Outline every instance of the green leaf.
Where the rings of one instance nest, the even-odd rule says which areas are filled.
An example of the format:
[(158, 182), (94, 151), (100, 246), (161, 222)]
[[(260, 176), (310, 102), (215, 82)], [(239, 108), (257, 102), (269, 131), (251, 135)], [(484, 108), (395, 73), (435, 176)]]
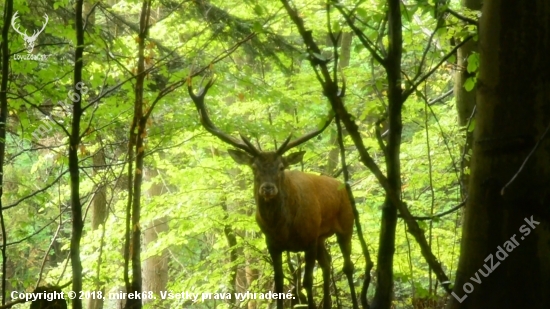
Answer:
[(476, 82), (475, 77), (470, 77), (466, 79), (463, 86), (467, 91), (471, 91), (475, 86)]
[(470, 122), (469, 127), (468, 125), (467, 131), (470, 133), (474, 131), (475, 127), (475, 119), (472, 119)]
[(479, 54), (475, 53), (469, 56), (467, 61), (468, 63), (467, 67), (467, 71), (470, 73), (476, 72), (479, 66)]
[(321, 119), (317, 124), (317, 129), (319, 129), (323, 128), (326, 123), (326, 119)]
[(426, 231), (428, 227), (427, 223), (424, 221), (418, 221), (418, 224), (421, 230), (422, 229), (424, 231)]
[(456, 57), (454, 54), (448, 58), (448, 62), (452, 63), (456, 63)]
[(366, 21), (367, 20), (369, 16), (367, 10), (363, 8), (357, 8), (356, 12), (359, 17), (364, 21)]
[(341, 29), (340, 24), (336, 21), (334, 21), (332, 25), (332, 31), (335, 33), (337, 33), (341, 31)]
[(254, 12), (258, 15), (263, 15), (263, 11), (264, 11), (262, 7), (263, 6), (261, 6), (258, 4), (257, 3), (254, 7)]
[(254, 31), (259, 33), (263, 32), (263, 27), (261, 23), (257, 21), (254, 21), (253, 25), (253, 29)]
[(408, 12), (411, 16), (415, 14), (419, 7), (418, 5), (409, 5), (408, 8)]

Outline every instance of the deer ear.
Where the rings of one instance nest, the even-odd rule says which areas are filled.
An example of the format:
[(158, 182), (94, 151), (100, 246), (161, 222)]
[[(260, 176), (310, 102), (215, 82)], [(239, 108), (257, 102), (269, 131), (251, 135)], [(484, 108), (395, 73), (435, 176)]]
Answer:
[(253, 157), (245, 152), (238, 150), (228, 149), (228, 152), (231, 157), (236, 163), (241, 164), (248, 165), (252, 164), (253, 160)]
[(285, 164), (285, 166), (289, 166), (301, 162), (305, 153), (305, 151), (298, 151), (300, 152), (296, 152), (284, 157), (283, 159)]

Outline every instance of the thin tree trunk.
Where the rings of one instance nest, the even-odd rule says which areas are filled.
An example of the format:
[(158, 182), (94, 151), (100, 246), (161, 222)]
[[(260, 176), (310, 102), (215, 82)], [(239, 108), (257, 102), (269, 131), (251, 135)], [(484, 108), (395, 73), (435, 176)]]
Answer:
[[(93, 200), (92, 219), (92, 230), (94, 231), (103, 225), (103, 232), (100, 241), (98, 260), (97, 264), (94, 291), (99, 291), (103, 295), (105, 295), (105, 286), (100, 280), (100, 276), (102, 265), (102, 257), (105, 238), (105, 223), (107, 215), (107, 187), (102, 178), (98, 184), (98, 188)], [(94, 154), (93, 159), (94, 166), (93, 171), (94, 176), (98, 174), (103, 170), (106, 163), (104, 150), (101, 144), (101, 139), (98, 134), (97, 140), (100, 147), (99, 151)], [(87, 25), (95, 25), (95, 12), (92, 0), (87, 0), (84, 4), (83, 13), (86, 18)], [(97, 298), (93, 297), (88, 300), (88, 309), (103, 309), (104, 303), (104, 298)]]
[(1, 68), (2, 76), (0, 88), (0, 225), (2, 241), (1, 253), (2, 259), (2, 273), (1, 284), (2, 294), (0, 295), (2, 299), (2, 305), (4, 305), (6, 300), (7, 266), (8, 261), (6, 243), (7, 245), (7, 235), (4, 217), (2, 198), (4, 191), (4, 169), (5, 151), (6, 147), (5, 143), (6, 139), (6, 124), (8, 112), (7, 92), (8, 88), (9, 70), (9, 58), (10, 52), (8, 43), (9, 39), (8, 35), (9, 27), (5, 25), (10, 25), (13, 12), (13, 0), (6, 0), (4, 10), (4, 26), (2, 30), (1, 57)]
[[(144, 261), (143, 274), (143, 290), (146, 292), (152, 291), (154, 295), (157, 295), (157, 301), (163, 302), (158, 296), (160, 292), (166, 290), (168, 281), (168, 264), (169, 254), (167, 249), (164, 249), (160, 255), (151, 256)], [(153, 244), (157, 241), (159, 233), (168, 231), (169, 227), (167, 222), (168, 218), (166, 216), (152, 221), (144, 232), (144, 241), (145, 247)], [(164, 186), (161, 184), (156, 182), (152, 184), (147, 193), (150, 198), (162, 195)], [(150, 181), (159, 174), (155, 168), (147, 168), (145, 174), (146, 180)], [(153, 301), (148, 299), (144, 299), (144, 304)], [(160, 303), (155, 306), (162, 306), (162, 304)]]
[[(399, 0), (388, 0), (389, 12), (389, 41), (386, 72), (388, 81), (388, 107), (389, 133), (388, 143), (386, 149), (386, 158), (387, 178), (389, 187), (397, 196), (401, 196), (400, 150), (402, 127), (401, 109), (403, 104), (401, 81), (402, 34), (402, 26)], [(381, 228), (377, 261), (377, 285), (372, 305), (372, 309), (389, 309), (392, 303), (393, 295), (393, 259), (395, 251), (395, 235), (397, 220), (397, 206), (387, 192), (384, 204), (382, 209)]]
[[(107, 188), (102, 178), (99, 182), (97, 190), (92, 203), (92, 225), (91, 227), (94, 232), (96, 230), (105, 223), (107, 212)], [(106, 163), (104, 150), (101, 147), (93, 156), (93, 176), (97, 176), (103, 170)], [(96, 273), (94, 291), (101, 291), (103, 296), (105, 294), (105, 289), (100, 279), (100, 272), (102, 264), (102, 244), (100, 244), (98, 263)], [(88, 301), (88, 309), (103, 309), (104, 299), (102, 298), (90, 298)], [(97, 140), (99, 145), (102, 147), (100, 142), (101, 140), (98, 136)], [(99, 241), (104, 242), (104, 238)]]
[[(339, 66), (342, 70), (349, 66), (349, 64), (351, 53), (352, 33), (350, 32), (343, 33), (339, 43), (341, 50), (339, 61)], [(339, 150), (337, 143), (337, 133), (331, 129), (330, 145), (334, 145), (332, 149), (329, 151), (326, 172), (327, 175), (333, 175), (338, 164), (338, 160)], [(328, 60), (332, 56), (332, 52), (326, 51), (323, 53)], [(327, 46), (330, 46), (332, 43), (329, 35), (327, 35)]]
[[(134, 109), (133, 121), (130, 129), (129, 140), (128, 189), (129, 193), (126, 214), (125, 264), (124, 272), (126, 287), (128, 293), (142, 293), (141, 244), (141, 229), (140, 225), (141, 209), (141, 187), (143, 179), (144, 155), (145, 155), (144, 142), (146, 135), (147, 118), (150, 113), (144, 113), (143, 89), (145, 77), (145, 48), (149, 25), (151, 4), (151, 0), (144, 0), (143, 3), (140, 18), (140, 31), (138, 37), (138, 54)], [(130, 298), (126, 300), (125, 309), (141, 309), (143, 305), (142, 299)], [(131, 261), (131, 280), (128, 276), (128, 273), (130, 261)], [(135, 155), (135, 170), (133, 167), (134, 153)]]
[[(248, 265), (240, 266), (235, 264), (235, 262), (238, 258), (239, 255), (245, 255), (247, 263), (249, 260), (249, 256), (244, 252), (244, 248), (237, 248), (238, 243), (236, 235), (244, 233), (241, 231), (237, 230), (230, 224), (224, 224), (224, 234), (226, 237), (227, 243), (230, 249), (229, 259), (233, 267), (231, 267), (229, 278), (230, 284), (234, 292), (245, 292), (249, 289), (252, 277), (251, 279), (246, 270), (250, 271), (250, 267)], [(239, 212), (243, 213), (241, 204), (237, 202), (229, 205), (224, 200), (222, 203), (222, 208), (225, 214), (225, 219), (229, 218), (229, 212)], [(239, 169), (233, 168), (227, 171), (230, 176), (234, 179), (239, 179)], [(241, 177), (238, 182), (238, 186), (240, 190), (246, 189), (246, 182)], [(248, 309), (255, 309), (255, 302), (252, 300), (248, 300)], [(231, 298), (231, 302), (233, 306), (237, 306), (236, 299)], [(216, 148), (212, 150), (213, 154), (217, 156), (219, 153)], [(251, 213), (246, 214), (251, 216)]]
[[(83, 7), (83, 0), (76, 0), (76, 7), (75, 23), (76, 35), (75, 65), (74, 70), (74, 88), (76, 100), (73, 100), (73, 117), (70, 135), (69, 160), (70, 186), (71, 191), (70, 195), (72, 215), (72, 235), (70, 245), (70, 255), (73, 279), (72, 289), (78, 296), (82, 289), (82, 266), (80, 256), (80, 243), (83, 229), (82, 206), (80, 201), (79, 184), (80, 186), (78, 154), (80, 143), (80, 127), (82, 112), (82, 90), (83, 84), (82, 79), (84, 40), (84, 35), (82, 11)], [(73, 309), (82, 309), (82, 300), (78, 297), (72, 301)]]
[[(232, 266), (230, 270), (229, 280), (230, 292), (232, 294), (236, 292), (240, 292), (238, 288), (237, 276), (239, 272), (238, 267), (235, 263), (238, 257), (237, 241), (234, 228), (228, 223), (224, 225), (224, 234), (226, 237), (227, 242), (230, 249), (229, 259)], [(222, 203), (222, 208), (225, 214), (224, 219), (227, 220), (229, 216), (227, 205), (224, 200)], [(233, 306), (237, 305), (236, 304), (236, 298), (231, 298), (230, 301)]]

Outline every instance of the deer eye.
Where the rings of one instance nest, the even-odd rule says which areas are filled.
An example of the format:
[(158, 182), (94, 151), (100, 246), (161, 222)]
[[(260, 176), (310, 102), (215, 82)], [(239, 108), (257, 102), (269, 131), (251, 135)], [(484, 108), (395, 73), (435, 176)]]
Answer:
[(284, 165), (281, 164), (279, 167), (279, 172), (285, 171), (283, 170), (285, 169)]

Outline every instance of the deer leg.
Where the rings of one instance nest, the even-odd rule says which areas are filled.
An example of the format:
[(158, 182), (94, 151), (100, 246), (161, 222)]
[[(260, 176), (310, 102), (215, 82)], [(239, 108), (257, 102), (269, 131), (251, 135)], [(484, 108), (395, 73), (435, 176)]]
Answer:
[(314, 301), (312, 289), (313, 285), (313, 273), (317, 251), (317, 245), (315, 244), (314, 246), (305, 252), (305, 269), (303, 283), (303, 287), (306, 289), (308, 301), (308, 309), (316, 309), (315, 301)]
[(351, 254), (351, 232), (349, 235), (337, 234), (337, 241), (340, 247), (344, 260), (344, 264), (343, 271), (347, 278), (350, 289), (350, 292), (352, 300), (353, 309), (359, 309), (358, 305), (357, 298), (355, 290), (353, 278), (354, 266), (350, 256)]
[(317, 255), (317, 260), (322, 270), (323, 276), (323, 309), (331, 309), (330, 281), (330, 272), (331, 258), (326, 248), (323, 240), (318, 242)]
[[(283, 293), (283, 286), (284, 282), (282, 262), (282, 252), (278, 250), (273, 249), (268, 246), (268, 250), (272, 259), (274, 271), (275, 293)], [(277, 298), (277, 309), (283, 309), (283, 299)]]

